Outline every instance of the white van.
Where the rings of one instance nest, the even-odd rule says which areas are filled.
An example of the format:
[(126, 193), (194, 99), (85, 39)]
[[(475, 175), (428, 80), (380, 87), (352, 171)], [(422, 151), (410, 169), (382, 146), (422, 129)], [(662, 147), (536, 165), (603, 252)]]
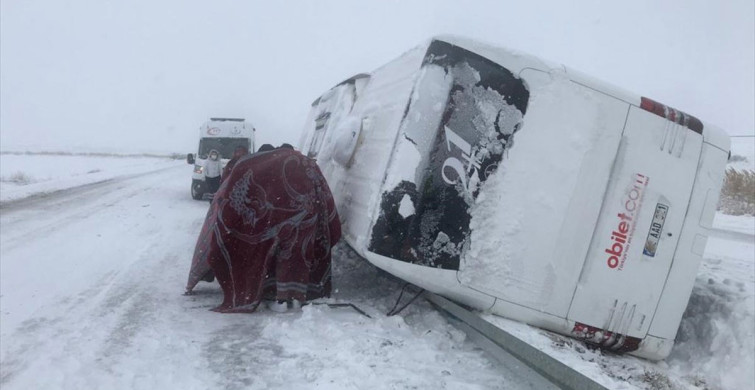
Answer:
[(239, 146), (246, 147), (250, 152), (254, 150), (254, 140), (255, 128), (243, 118), (212, 118), (199, 128), (199, 142), (197, 155), (187, 154), (187, 164), (195, 164), (192, 176), (191, 194), (193, 199), (197, 200), (202, 199), (207, 191), (205, 184), (204, 166), (210, 151), (215, 149), (219, 152), (223, 167), (232, 158), (234, 150)]
[(359, 75), (338, 84), (313, 103), (300, 144), (301, 150), (318, 161), (336, 199), (346, 241), (371, 263), (418, 286), (470, 306), (584, 340), (606, 348), (651, 359), (663, 359), (669, 354), (695, 279), (711, 225), (729, 151), (729, 138), (719, 129), (685, 113), (542, 59), (456, 37), (437, 37), (367, 75)]

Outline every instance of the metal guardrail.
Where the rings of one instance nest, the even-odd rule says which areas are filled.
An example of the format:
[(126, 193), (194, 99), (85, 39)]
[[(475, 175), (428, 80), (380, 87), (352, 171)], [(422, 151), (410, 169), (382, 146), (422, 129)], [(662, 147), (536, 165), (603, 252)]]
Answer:
[(567, 390), (608, 390), (607, 388), (581, 373), (502, 329), (497, 327), (462, 307), (442, 297), (426, 291), (425, 298), (438, 308), (460, 322), (456, 326), (467, 333), (473, 341), (495, 356), (505, 364), (519, 364), (515, 361), (521, 362), (528, 369), (534, 372), (528, 376), (530, 387), (538, 389), (553, 388), (559, 388)]

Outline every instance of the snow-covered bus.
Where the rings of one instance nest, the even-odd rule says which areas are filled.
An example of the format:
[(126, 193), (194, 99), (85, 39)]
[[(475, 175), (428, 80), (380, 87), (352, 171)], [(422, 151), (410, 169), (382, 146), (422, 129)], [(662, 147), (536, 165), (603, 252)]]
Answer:
[(239, 146), (245, 147), (250, 151), (254, 151), (254, 142), (255, 128), (243, 118), (211, 118), (199, 128), (199, 142), (197, 155), (187, 154), (187, 163), (195, 165), (192, 176), (191, 193), (193, 199), (197, 200), (202, 199), (207, 190), (205, 183), (204, 167), (211, 150), (217, 150), (221, 159), (223, 166), (232, 158), (234, 150)]
[(658, 360), (668, 356), (690, 295), (711, 226), (729, 150), (729, 140), (723, 131), (686, 113), (607, 84), (573, 70), (527, 55), (457, 37), (436, 37), (372, 72), (346, 79), (313, 102), (299, 148), (318, 161), (336, 198), (346, 242), (373, 264), (411, 283), (469, 306), (591, 342), (602, 347)]

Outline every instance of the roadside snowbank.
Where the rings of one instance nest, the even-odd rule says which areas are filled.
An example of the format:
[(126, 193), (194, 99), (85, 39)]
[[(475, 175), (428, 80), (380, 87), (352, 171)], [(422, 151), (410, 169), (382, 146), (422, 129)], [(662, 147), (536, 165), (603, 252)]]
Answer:
[(139, 174), (186, 163), (166, 158), (148, 157), (92, 156), (61, 155), (25, 154), (0, 154), (0, 204), (32, 196), (50, 193), (83, 185), (100, 182), (121, 176)]
[[(752, 239), (748, 241), (710, 237), (708, 241), (706, 252), (692, 295), (677, 335), (677, 344), (667, 360), (673, 372), (705, 378), (709, 388), (744, 389), (755, 387), (755, 319), (755, 244)], [(735, 218), (740, 220), (740, 225), (752, 225), (755, 218), (725, 216), (729, 223)]]

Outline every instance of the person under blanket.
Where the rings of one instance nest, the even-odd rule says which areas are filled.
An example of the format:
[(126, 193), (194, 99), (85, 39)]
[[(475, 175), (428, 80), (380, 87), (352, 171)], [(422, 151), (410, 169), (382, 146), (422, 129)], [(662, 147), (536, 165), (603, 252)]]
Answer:
[(331, 249), (341, 237), (341, 225), (332, 195), (327, 183), (315, 161), (292, 149), (278, 148), (273, 150), (241, 157), (215, 195), (196, 245), (186, 289), (189, 295), (198, 282), (212, 272), (224, 291), (224, 301), (213, 310), (220, 312), (253, 312), (264, 299), (280, 302), (305, 301), (329, 296), (331, 292)]

